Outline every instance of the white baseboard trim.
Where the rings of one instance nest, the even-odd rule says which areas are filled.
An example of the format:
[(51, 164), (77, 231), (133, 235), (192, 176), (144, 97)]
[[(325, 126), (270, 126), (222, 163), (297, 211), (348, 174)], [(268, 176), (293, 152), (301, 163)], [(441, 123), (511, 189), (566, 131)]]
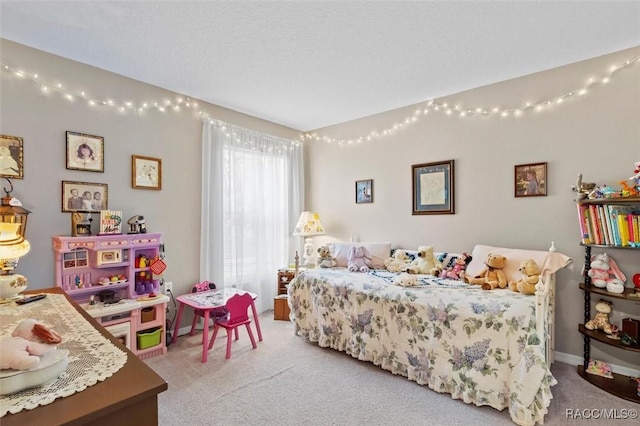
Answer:
[[(574, 355), (560, 352), (555, 352), (555, 360), (561, 362), (573, 365), (582, 365), (584, 358), (579, 356)], [(640, 377), (640, 370), (636, 370), (628, 367), (621, 366), (614, 364), (608, 363), (612, 371), (619, 374), (623, 374), (632, 377)]]

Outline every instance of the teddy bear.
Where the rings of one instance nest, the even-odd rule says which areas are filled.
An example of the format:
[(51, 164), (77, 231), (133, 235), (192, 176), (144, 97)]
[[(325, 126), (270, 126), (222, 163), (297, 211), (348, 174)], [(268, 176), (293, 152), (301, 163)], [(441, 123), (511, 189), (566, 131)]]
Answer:
[(395, 285), (397, 285), (405, 287), (412, 287), (417, 285), (418, 284), (416, 276), (408, 273), (401, 273), (395, 277), (393, 283)]
[(612, 334), (614, 330), (612, 326), (609, 321), (609, 315), (612, 309), (612, 302), (602, 299), (600, 299), (596, 304), (595, 309), (597, 313), (596, 314), (593, 319), (590, 320), (584, 325), (586, 329), (591, 330), (601, 330), (608, 334)]
[(11, 337), (6, 337), (0, 340), (0, 369), (28, 370), (37, 367), (40, 362), (40, 356), (55, 348), (54, 344), (60, 343), (62, 339), (60, 335), (52, 330), (32, 319), (26, 319), (21, 322), (12, 333)]
[(317, 249), (318, 255), (318, 259), (315, 266), (322, 268), (331, 268), (336, 266), (336, 262), (333, 256), (331, 255), (329, 246), (323, 245)]
[(471, 261), (472, 260), (472, 256), (466, 253), (463, 253), (455, 258), (454, 264), (450, 267), (442, 271), (441, 277), (456, 280), (463, 280), (465, 275), (466, 268)]
[(347, 267), (350, 272), (369, 272), (370, 269), (372, 269), (371, 256), (369, 252), (365, 247), (361, 246), (352, 246), (348, 253), (347, 263)]
[(606, 253), (599, 253), (592, 256), (588, 275), (591, 279), (592, 283), (595, 287), (602, 288), (606, 287), (609, 292), (616, 293), (622, 293), (624, 290), (624, 285), (626, 281), (626, 277), (619, 268), (614, 260)]
[(441, 262), (435, 258), (433, 246), (419, 246), (416, 258), (409, 264), (401, 268), (401, 270), (411, 274), (428, 274), (438, 276), (443, 268)]
[(532, 259), (527, 259), (522, 261), (518, 270), (523, 276), (517, 281), (509, 281), (508, 285), (511, 290), (515, 292), (519, 292), (528, 295), (533, 295), (536, 291), (536, 285), (540, 279), (540, 269), (537, 263)]
[(405, 251), (400, 249), (396, 249), (393, 254), (393, 256), (388, 258), (384, 261), (384, 265), (389, 272), (400, 272), (402, 268), (410, 262), (409, 257)]
[(503, 270), (506, 263), (506, 256), (489, 253), (485, 261), (485, 267), (477, 275), (472, 277), (468, 274), (465, 274), (465, 281), (471, 284), (477, 285), (481, 285), (482, 289), (486, 290), (490, 290), (498, 288), (504, 289), (507, 285), (506, 275)]

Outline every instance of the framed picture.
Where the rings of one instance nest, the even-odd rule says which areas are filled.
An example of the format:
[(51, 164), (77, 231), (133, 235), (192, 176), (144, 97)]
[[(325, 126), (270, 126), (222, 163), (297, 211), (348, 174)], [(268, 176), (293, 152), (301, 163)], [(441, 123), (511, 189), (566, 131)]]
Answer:
[(514, 166), (514, 193), (515, 197), (546, 196), (547, 194), (547, 162), (541, 163), (524, 164)]
[(23, 139), (20, 137), (4, 135), (0, 135), (0, 177), (19, 179), (23, 179), (24, 170), (23, 169)]
[(373, 203), (373, 179), (366, 180), (356, 181), (356, 204), (365, 203)]
[(413, 215), (442, 214), (454, 214), (454, 159), (449, 161), (437, 162), (412, 165)]
[(162, 184), (162, 179), (161, 160), (157, 158), (145, 157), (144, 156), (132, 155), (132, 188), (144, 189), (161, 190)]
[(69, 131), (66, 131), (66, 168), (70, 170), (76, 170), (98, 172), (104, 172), (104, 137), (91, 135)]
[(97, 212), (108, 209), (108, 185), (100, 183), (81, 182), (69, 181), (62, 181), (62, 198), (61, 203), (63, 212)]

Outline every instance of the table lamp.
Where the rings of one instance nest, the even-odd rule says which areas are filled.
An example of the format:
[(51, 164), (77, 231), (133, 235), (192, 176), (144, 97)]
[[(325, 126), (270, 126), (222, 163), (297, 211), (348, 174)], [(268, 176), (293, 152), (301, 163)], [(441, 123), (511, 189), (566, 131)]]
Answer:
[(10, 195), (13, 190), (13, 186), (8, 178), (7, 180), (11, 186), (10, 190), (4, 189), (6, 196), (2, 198), (0, 208), (0, 298), (13, 298), (26, 289), (28, 284), (27, 279), (23, 276), (18, 274), (14, 274), (13, 271), (17, 266), (20, 258), (28, 253), (30, 249), (30, 245), (24, 236), (26, 231), (27, 217), (30, 212), (22, 207), (21, 202)]
[(305, 237), (305, 243), (303, 249), (303, 266), (313, 266), (314, 253), (313, 252), (313, 244), (311, 236), (320, 235), (324, 235), (325, 231), (318, 214), (308, 211), (301, 212), (301, 214), (292, 235)]

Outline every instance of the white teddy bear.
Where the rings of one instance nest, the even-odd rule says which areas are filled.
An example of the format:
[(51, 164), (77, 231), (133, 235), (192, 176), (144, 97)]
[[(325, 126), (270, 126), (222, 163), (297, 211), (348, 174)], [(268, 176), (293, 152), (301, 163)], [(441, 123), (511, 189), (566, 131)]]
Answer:
[(395, 277), (393, 284), (405, 287), (410, 287), (417, 286), (417, 277), (408, 273), (402, 273)]
[(420, 246), (416, 258), (409, 264), (403, 267), (402, 270), (412, 274), (428, 274), (438, 276), (443, 268), (442, 263), (435, 258), (433, 246)]
[(396, 249), (392, 257), (387, 258), (384, 262), (384, 265), (388, 271), (393, 272), (400, 272), (404, 266), (406, 266), (410, 261), (409, 257), (405, 251), (400, 249)]

